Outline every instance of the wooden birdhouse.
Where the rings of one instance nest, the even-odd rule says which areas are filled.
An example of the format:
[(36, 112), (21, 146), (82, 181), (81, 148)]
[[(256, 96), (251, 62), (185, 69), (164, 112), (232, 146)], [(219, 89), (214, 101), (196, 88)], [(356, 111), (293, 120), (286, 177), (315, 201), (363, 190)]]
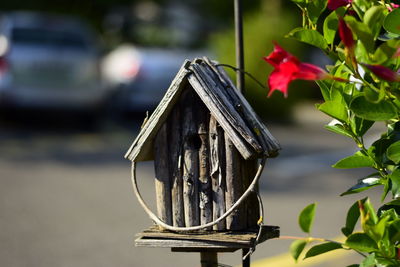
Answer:
[[(152, 220), (158, 225), (140, 233), (135, 241), (135, 246), (148, 247), (166, 247), (175, 252), (200, 252), (201, 267), (219, 267), (217, 253), (233, 252), (239, 249), (243, 251), (243, 267), (250, 266), (250, 255), (255, 249), (256, 245), (268, 239), (279, 237), (279, 227), (262, 225), (262, 204), (257, 185), (266, 158), (276, 156), (280, 146), (261, 121), (218, 63), (203, 58), (185, 62), (178, 73), (155, 111), (144, 123), (141, 130), (124, 157), (132, 161), (132, 177), (133, 187), (140, 203)], [(136, 179), (136, 162), (154, 160), (157, 216), (150, 210), (140, 195)]]
[[(214, 221), (227, 211), (241, 196), (250, 184), (257, 170), (259, 158), (276, 156), (280, 146), (241, 94), (236, 89), (222, 67), (206, 58), (185, 62), (153, 114), (144, 123), (140, 132), (126, 154), (126, 158), (134, 162), (154, 160), (157, 210), (157, 215), (165, 224), (177, 227), (189, 227), (206, 224)], [(205, 230), (229, 230), (240, 231), (255, 228), (259, 219), (259, 208), (256, 194), (252, 194), (225, 219)]]

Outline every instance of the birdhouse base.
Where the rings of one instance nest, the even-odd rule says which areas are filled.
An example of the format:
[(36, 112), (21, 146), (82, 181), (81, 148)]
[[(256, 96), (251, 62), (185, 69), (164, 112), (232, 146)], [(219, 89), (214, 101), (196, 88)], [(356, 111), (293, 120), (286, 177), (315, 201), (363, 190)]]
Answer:
[[(161, 247), (170, 248), (174, 252), (202, 252), (206, 250), (217, 252), (233, 252), (239, 249), (244, 249), (253, 247), (258, 233), (258, 229), (249, 229), (245, 231), (211, 231), (184, 233), (176, 233), (164, 230), (159, 230), (158, 226), (153, 226), (137, 235), (137, 239), (135, 241), (135, 246), (140, 247)], [(270, 239), (279, 237), (279, 226), (262, 226), (261, 235), (259, 242), (260, 243)]]

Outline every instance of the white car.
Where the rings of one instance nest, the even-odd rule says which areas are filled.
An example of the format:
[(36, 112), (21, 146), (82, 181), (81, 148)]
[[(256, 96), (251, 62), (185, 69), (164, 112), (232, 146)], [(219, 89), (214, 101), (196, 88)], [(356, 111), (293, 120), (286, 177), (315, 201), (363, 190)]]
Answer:
[(204, 51), (197, 51), (175, 50), (163, 48), (140, 48), (130, 44), (125, 44), (119, 46), (104, 57), (101, 65), (103, 76), (111, 88), (118, 88), (118, 94), (116, 98), (116, 105), (123, 111), (151, 111), (156, 107), (163, 96), (182, 65), (186, 59), (192, 60), (196, 57), (205, 56)]
[(106, 100), (107, 92), (101, 81), (98, 58), (98, 53), (92, 32), (81, 22), (72, 18), (29, 12), (16, 12), (0, 15), (0, 108), (32, 109), (55, 109), (92, 110), (96, 109)]

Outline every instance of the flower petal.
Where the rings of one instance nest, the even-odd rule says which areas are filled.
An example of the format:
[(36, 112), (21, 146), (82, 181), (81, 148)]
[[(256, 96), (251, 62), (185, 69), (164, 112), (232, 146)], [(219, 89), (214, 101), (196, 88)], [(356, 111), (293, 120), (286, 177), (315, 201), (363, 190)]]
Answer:
[(343, 18), (339, 18), (339, 35), (346, 48), (350, 49), (350, 50), (354, 49), (355, 43), (354, 39), (353, 38), (353, 34), (351, 30)]
[(300, 63), (298, 66), (299, 70), (295, 75), (296, 80), (297, 79), (310, 80), (319, 80), (329, 78), (329, 74), (319, 67), (312, 64), (306, 63)]
[(291, 61), (286, 61), (288, 62), (281, 63), (270, 75), (268, 79), (268, 83), (270, 90), (268, 96), (269, 97), (276, 90), (281, 91), (284, 95), (286, 98), (288, 94), (288, 86), (291, 81), (295, 79), (294, 76), (298, 71), (298, 65)]
[(272, 53), (263, 59), (273, 66), (276, 67), (280, 64), (287, 61), (294, 61), (298, 62), (298, 59), (286, 51), (282, 48), (275, 42), (274, 43), (274, 49)]
[(373, 73), (378, 77), (384, 80), (391, 82), (400, 82), (400, 74), (386, 67), (379, 65), (361, 64), (366, 67)]
[(342, 6), (345, 6), (352, 3), (352, 0), (328, 0), (328, 4), (327, 5), (328, 9), (333, 11)]

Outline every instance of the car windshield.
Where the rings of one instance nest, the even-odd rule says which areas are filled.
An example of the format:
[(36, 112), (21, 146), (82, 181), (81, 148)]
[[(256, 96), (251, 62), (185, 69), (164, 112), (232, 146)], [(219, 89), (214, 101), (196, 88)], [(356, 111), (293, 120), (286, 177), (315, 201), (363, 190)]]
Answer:
[(55, 30), (39, 28), (15, 28), (12, 32), (11, 38), (13, 43), (28, 45), (53, 46), (61, 48), (75, 49), (80, 50), (86, 50), (88, 47), (87, 43), (82, 35), (78, 33), (70, 31)]

